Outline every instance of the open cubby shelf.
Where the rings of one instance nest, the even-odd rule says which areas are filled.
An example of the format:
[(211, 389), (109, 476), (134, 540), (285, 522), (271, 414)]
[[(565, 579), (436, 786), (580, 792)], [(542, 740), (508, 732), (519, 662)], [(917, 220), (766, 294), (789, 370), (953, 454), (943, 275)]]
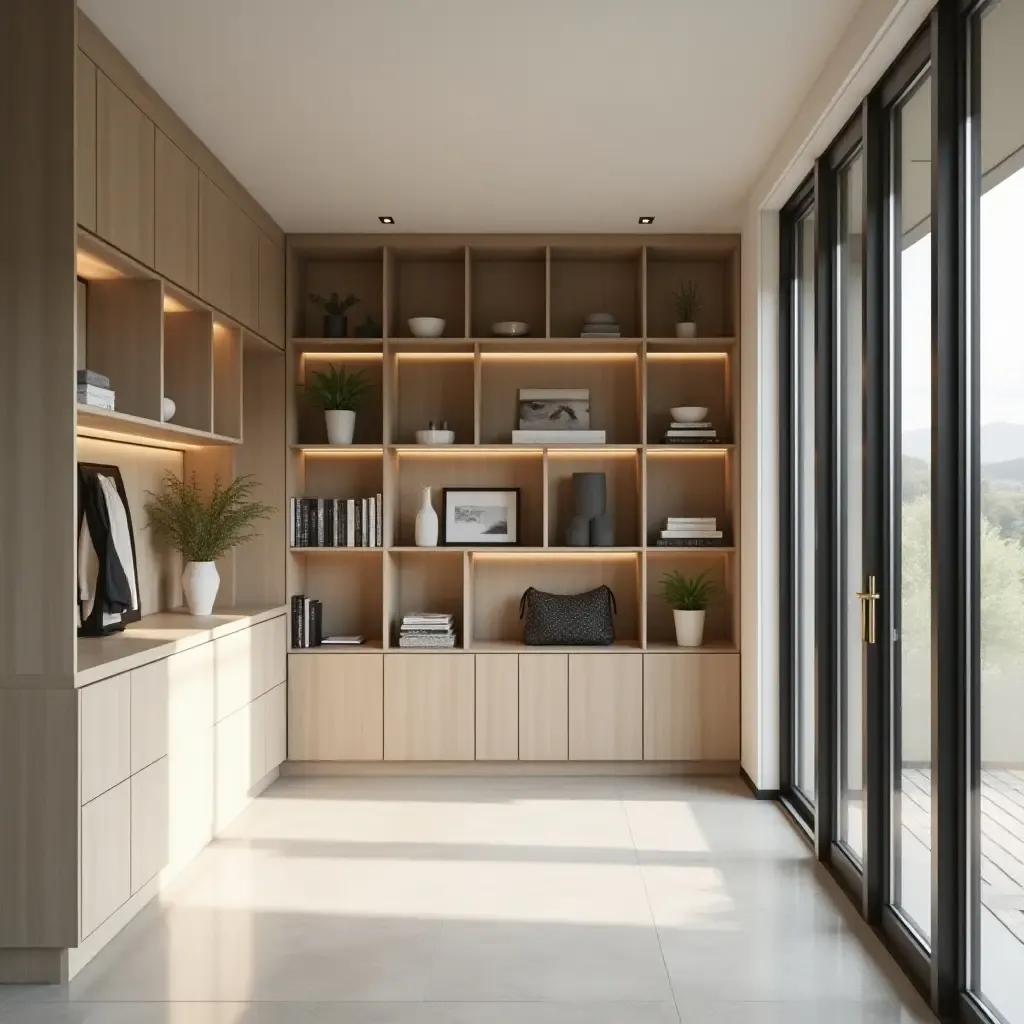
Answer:
[[(666, 571), (710, 572), (720, 596), (708, 613), (706, 652), (739, 650), (739, 239), (734, 236), (581, 239), (402, 237), (368, 241), (366, 237), (318, 236), (315, 245), (291, 245), (288, 492), (295, 497), (357, 497), (383, 495), (383, 548), (288, 549), (288, 591), (322, 599), (327, 631), (364, 633), (368, 650), (398, 651), (396, 631), (404, 613), (420, 610), (451, 612), (457, 624), (457, 651), (524, 651), (518, 601), (528, 586), (569, 594), (608, 584), (618, 600), (616, 651), (676, 650), (671, 611), (659, 597), (660, 578)], [(415, 517), (427, 486), (443, 526), (443, 488), (518, 488), (521, 495), (518, 545), (415, 547)], [(607, 444), (556, 443), (513, 445), (520, 388), (587, 388), (592, 428), (606, 432)], [(334, 364), (364, 371), (374, 390), (358, 413), (353, 446), (329, 446), (322, 412), (302, 390), (313, 369)], [(567, 547), (567, 528), (573, 514), (573, 473), (605, 473), (614, 547)], [(724, 535), (722, 546), (712, 548), (657, 548), (656, 543), (667, 516), (715, 517)], [(673, 406), (705, 406), (719, 436), (711, 446), (662, 444)], [(320, 315), (307, 298), (312, 290), (370, 297), (350, 313), (348, 338), (323, 338)], [(703, 296), (695, 338), (675, 338), (672, 290), (680, 280), (696, 280)], [(583, 339), (578, 332), (590, 312), (610, 312), (618, 321), (622, 338)], [(409, 338), (408, 317), (439, 316), (446, 320), (442, 337)], [(418, 446), (415, 433), (432, 422), (455, 431), (451, 446)], [(491, 322), (523, 320), (530, 330), (523, 338), (489, 337)], [(382, 339), (351, 336), (367, 312), (383, 326)]]

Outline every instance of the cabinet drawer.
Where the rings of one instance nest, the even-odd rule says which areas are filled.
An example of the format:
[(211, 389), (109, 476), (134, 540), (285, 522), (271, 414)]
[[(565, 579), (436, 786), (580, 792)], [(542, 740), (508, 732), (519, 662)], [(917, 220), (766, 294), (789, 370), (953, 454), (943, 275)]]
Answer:
[(530, 653), (518, 655), (519, 684), (519, 760), (546, 761), (563, 761), (568, 759), (568, 655), (554, 653)]
[(249, 705), (250, 716), (249, 729), (249, 773), (248, 784), (250, 788), (256, 785), (266, 774), (266, 712), (267, 700), (266, 695), (261, 695)]
[(167, 865), (169, 860), (170, 819), (169, 796), (169, 763), (167, 757), (163, 757), (131, 777), (131, 894), (135, 894)]
[(175, 870), (183, 867), (209, 842), (213, 835), (215, 762), (214, 757), (214, 730), (211, 726), (174, 747), (168, 757), (169, 775), (168, 815), (169, 829), (169, 863)]
[(246, 705), (261, 692), (262, 688), (257, 672), (261, 659), (254, 649), (255, 630), (247, 628), (235, 632), (214, 641), (215, 679), (215, 721), (220, 721)]
[(284, 762), (287, 756), (287, 684), (281, 683), (271, 689), (266, 696), (265, 722), (266, 732), (266, 758), (265, 771), (270, 772)]
[(268, 691), (287, 680), (287, 642), (286, 619), (283, 615), (263, 623), (264, 690)]
[(214, 781), (215, 804), (214, 825), (218, 831), (232, 821), (245, 805), (250, 785), (252, 762), (251, 757), (252, 705), (247, 705), (216, 724), (215, 729), (215, 764)]
[(214, 643), (205, 643), (193, 649), (174, 655), (168, 659), (168, 726), (169, 748), (172, 752), (179, 744), (186, 744), (195, 736), (212, 728), (214, 720)]
[(517, 654), (477, 654), (475, 658), (476, 684), (476, 760), (517, 760), (519, 755), (518, 658)]
[(618, 761), (641, 760), (643, 756), (643, 654), (569, 654), (569, 758), (573, 760), (596, 761)]
[(380, 761), (383, 756), (383, 654), (322, 655), (312, 654), (288, 655), (287, 714), (289, 759), (301, 761)]
[(129, 777), (131, 770), (130, 746), (131, 734), (131, 692), (130, 673), (124, 673), (83, 688), (80, 695), (81, 804), (85, 804)]
[(168, 750), (169, 722), (169, 659), (163, 659), (131, 671), (131, 770), (133, 774), (165, 756)]
[(384, 759), (403, 761), (444, 761), (473, 760), (475, 752), (474, 675), (473, 657), (461, 654), (385, 654), (384, 677)]
[(125, 781), (83, 806), (81, 812), (81, 936), (85, 938), (125, 903), (131, 896), (131, 808), (130, 781)]

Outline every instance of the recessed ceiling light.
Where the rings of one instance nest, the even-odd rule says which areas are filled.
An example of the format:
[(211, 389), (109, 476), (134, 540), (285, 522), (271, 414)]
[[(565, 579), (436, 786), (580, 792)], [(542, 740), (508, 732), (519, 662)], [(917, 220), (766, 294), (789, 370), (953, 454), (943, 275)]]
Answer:
[(395, 225), (395, 219), (390, 216), (380, 216), (378, 219), (382, 224), (387, 225)]
[(654, 223), (654, 216), (639, 216), (639, 224), (644, 225), (650, 225)]

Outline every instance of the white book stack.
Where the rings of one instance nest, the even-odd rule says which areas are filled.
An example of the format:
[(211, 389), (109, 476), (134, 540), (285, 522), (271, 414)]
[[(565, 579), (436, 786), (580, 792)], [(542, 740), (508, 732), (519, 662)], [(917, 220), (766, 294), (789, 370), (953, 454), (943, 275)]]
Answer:
[(663, 443), (670, 444), (710, 444), (717, 443), (717, 431), (709, 420), (701, 422), (672, 422), (663, 438)]
[(602, 445), (606, 443), (606, 431), (602, 430), (514, 430), (512, 434), (512, 443), (528, 445)]
[(440, 613), (419, 612), (406, 614), (403, 618), (399, 633), (399, 648), (432, 648), (439, 649), (455, 647), (455, 639), (454, 620), (452, 614)]
[(721, 546), (723, 539), (723, 532), (718, 529), (717, 519), (710, 517), (668, 517), (657, 542), (657, 546), (666, 547), (708, 547)]

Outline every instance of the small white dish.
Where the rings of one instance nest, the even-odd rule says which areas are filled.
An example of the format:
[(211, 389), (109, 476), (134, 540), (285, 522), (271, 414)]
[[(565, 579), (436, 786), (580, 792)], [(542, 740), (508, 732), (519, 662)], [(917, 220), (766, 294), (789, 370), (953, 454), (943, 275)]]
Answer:
[(528, 333), (529, 327), (526, 322), (512, 321), (503, 321), (493, 323), (491, 327), (493, 335), (501, 337), (520, 337), (524, 336)]
[(171, 398), (164, 396), (162, 400), (162, 418), (163, 422), (170, 422), (173, 418), (176, 412), (176, 404)]
[(455, 436), (454, 431), (450, 430), (436, 429), (416, 430), (416, 440), (417, 444), (426, 445), (453, 445)]
[(616, 323), (615, 315), (608, 313), (593, 313), (586, 316), (586, 323), (591, 324), (612, 324)]
[(436, 338), (442, 335), (446, 322), (443, 318), (431, 317), (414, 317), (407, 320), (410, 332), (416, 338)]
[(670, 410), (674, 422), (692, 423), (704, 421), (707, 415), (708, 409), (705, 407), (675, 407)]

